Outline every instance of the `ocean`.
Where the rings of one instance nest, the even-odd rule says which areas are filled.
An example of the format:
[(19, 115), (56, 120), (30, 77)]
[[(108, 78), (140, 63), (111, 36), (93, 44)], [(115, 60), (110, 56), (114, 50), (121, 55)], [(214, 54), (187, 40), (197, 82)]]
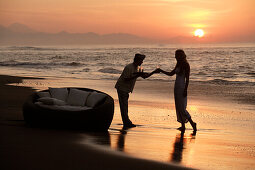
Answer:
[[(142, 66), (145, 72), (151, 72), (158, 66), (163, 69), (169, 71), (174, 68), (176, 62), (174, 56), (175, 49), (181, 48), (185, 51), (191, 67), (191, 73), (190, 80), (193, 81), (215, 83), (234, 83), (243, 84), (250, 83), (255, 85), (255, 44), (248, 45), (189, 45), (183, 46), (177, 45), (173, 45), (127, 46), (122, 45), (118, 46), (100, 46), (68, 47), (49, 47), (27, 46), (20, 46), (0, 47), (0, 69), (2, 73), (13, 73), (25, 76), (56, 77), (65, 77), (83, 79), (103, 79), (116, 80), (121, 73), (125, 65), (133, 61), (134, 53), (141, 53), (147, 55)], [(150, 77), (150, 80), (168, 81), (174, 81), (175, 80), (161, 74)]]

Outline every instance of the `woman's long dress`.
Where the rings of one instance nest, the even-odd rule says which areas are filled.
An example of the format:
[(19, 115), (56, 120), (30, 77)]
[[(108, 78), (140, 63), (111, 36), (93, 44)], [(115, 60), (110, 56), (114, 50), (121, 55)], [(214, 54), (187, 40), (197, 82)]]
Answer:
[(184, 98), (183, 94), (185, 87), (185, 75), (184, 71), (182, 72), (180, 72), (180, 68), (178, 66), (175, 71), (176, 73), (176, 77), (174, 89), (175, 105), (177, 117), (177, 121), (181, 123), (182, 123), (182, 119), (186, 124), (188, 122), (188, 118), (190, 118), (190, 114), (189, 113), (186, 109), (187, 105), (187, 96), (185, 97)]

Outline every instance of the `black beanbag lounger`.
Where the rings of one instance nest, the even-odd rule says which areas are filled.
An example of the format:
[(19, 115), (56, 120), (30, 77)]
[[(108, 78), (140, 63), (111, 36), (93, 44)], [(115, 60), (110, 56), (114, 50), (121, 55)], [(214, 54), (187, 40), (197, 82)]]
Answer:
[[(32, 94), (26, 101), (23, 106), (23, 114), (25, 122), (29, 125), (33, 127), (42, 127), (76, 129), (91, 131), (107, 131), (111, 124), (113, 118), (114, 112), (114, 101), (112, 97), (105, 93), (96, 90), (85, 88), (75, 88), (83, 91), (91, 92), (95, 91), (96, 92), (105, 94), (106, 96), (104, 100), (94, 107), (90, 109), (84, 110), (73, 111), (67, 110), (59, 110), (41, 107), (39, 105), (35, 104), (39, 97), (37, 92)], [(43, 92), (47, 92), (50, 90), (44, 90)], [(71, 88), (67, 88), (69, 92)]]

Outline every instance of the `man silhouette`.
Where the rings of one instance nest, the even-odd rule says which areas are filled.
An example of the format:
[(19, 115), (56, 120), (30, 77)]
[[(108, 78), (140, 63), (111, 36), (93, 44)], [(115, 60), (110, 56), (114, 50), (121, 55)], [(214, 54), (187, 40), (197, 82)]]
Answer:
[(127, 128), (136, 127), (136, 125), (132, 123), (133, 122), (129, 119), (128, 112), (128, 105), (129, 93), (133, 91), (136, 81), (136, 80), (138, 77), (147, 78), (151, 76), (153, 74), (157, 72), (155, 71), (148, 73), (138, 72), (138, 66), (142, 66), (141, 65), (146, 56), (142, 54), (135, 54), (134, 60), (133, 63), (126, 65), (124, 69), (115, 86), (115, 87), (117, 90), (120, 108), (123, 124), (124, 128)]

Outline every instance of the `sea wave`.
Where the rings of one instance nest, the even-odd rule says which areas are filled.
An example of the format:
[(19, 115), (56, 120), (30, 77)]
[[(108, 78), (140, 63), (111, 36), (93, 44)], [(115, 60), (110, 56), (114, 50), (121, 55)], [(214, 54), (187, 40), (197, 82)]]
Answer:
[(46, 48), (40, 47), (26, 46), (12, 46), (8, 47), (8, 49), (17, 50), (56, 50), (58, 49), (52, 48)]
[(242, 53), (246, 52), (242, 50), (240, 51), (233, 51), (233, 53)]
[(57, 56), (51, 57), (52, 60), (56, 60), (57, 58), (57, 60), (62, 59), (66, 59), (71, 57), (67, 56), (55, 55)]
[(117, 74), (121, 74), (121, 71), (110, 67), (106, 68), (100, 69), (97, 71), (104, 73)]
[(199, 72), (194, 74), (197, 75), (208, 75), (204, 72), (200, 72), (202, 71)]
[(89, 72), (91, 70), (89, 68), (85, 68), (81, 71), (84, 72)]
[(205, 81), (205, 82), (213, 84), (224, 85), (246, 85), (255, 86), (255, 82), (241, 81), (231, 81), (220, 79), (213, 79), (215, 80), (211, 80)]
[(217, 54), (221, 54), (222, 55), (226, 53), (226, 51), (221, 50), (217, 50), (215, 51), (195, 51), (192, 53), (196, 54), (196, 53), (200, 55), (202, 54), (203, 55), (210, 55), (215, 54), (213, 55)]
[(255, 77), (255, 72), (249, 72), (245, 74), (252, 76), (250, 77)]
[(81, 66), (82, 64), (78, 62), (73, 62), (69, 63), (64, 63), (65, 66)]
[(14, 60), (10, 61), (4, 62), (0, 62), (0, 66), (8, 66), (13, 67), (16, 66), (14, 67), (19, 66), (32, 66), (45, 65), (45, 64), (34, 62), (18, 62)]
[(44, 66), (42, 67), (48, 68), (52, 66), (70, 66), (72, 67), (81, 66), (84, 64), (77, 62), (58, 62), (60, 63), (52, 62), (45, 62), (47, 63), (39, 62), (18, 62), (14, 60), (10, 61), (4, 62), (0, 62), (0, 66), (17, 67), (32, 67), (34, 66), (35, 68), (39, 66)]

